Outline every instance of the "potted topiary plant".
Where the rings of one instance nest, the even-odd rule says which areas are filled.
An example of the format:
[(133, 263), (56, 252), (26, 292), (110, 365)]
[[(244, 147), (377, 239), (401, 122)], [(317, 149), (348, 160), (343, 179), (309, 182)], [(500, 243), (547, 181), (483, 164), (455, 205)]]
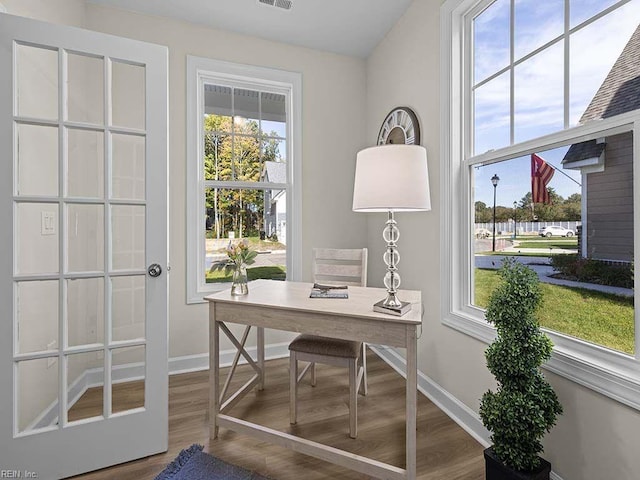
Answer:
[(512, 259), (506, 259), (499, 273), (503, 280), (491, 295), (486, 312), (486, 320), (497, 328), (497, 338), (485, 352), (488, 368), (498, 381), (497, 392), (487, 391), (481, 399), (480, 416), (487, 429), (492, 432), (491, 438), (493, 446), (485, 450), (486, 480), (549, 480), (551, 465), (539, 456), (543, 449), (540, 441), (555, 423), (557, 415), (562, 414), (562, 408), (554, 391), (541, 373), (540, 366), (551, 356), (552, 342), (540, 329), (534, 314), (542, 299), (537, 273)]

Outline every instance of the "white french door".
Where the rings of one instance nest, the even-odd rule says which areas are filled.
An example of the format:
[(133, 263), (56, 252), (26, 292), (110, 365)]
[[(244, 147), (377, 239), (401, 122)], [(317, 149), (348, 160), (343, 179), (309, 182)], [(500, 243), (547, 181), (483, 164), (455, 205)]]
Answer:
[(98, 33), (0, 14), (0, 470), (20, 473), (23, 478), (58, 479), (168, 450), (167, 294), (167, 134), (168, 57), (167, 48)]

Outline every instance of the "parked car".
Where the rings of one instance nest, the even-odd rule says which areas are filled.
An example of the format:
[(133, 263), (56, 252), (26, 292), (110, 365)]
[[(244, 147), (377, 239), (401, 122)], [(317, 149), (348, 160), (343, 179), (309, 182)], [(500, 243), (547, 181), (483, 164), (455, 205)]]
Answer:
[(488, 229), (484, 228), (478, 228), (475, 230), (475, 234), (476, 238), (480, 239), (487, 238), (491, 236), (491, 233)]
[(539, 235), (543, 237), (561, 236), (566, 237), (571, 237), (576, 233), (572, 230), (559, 226), (546, 226), (539, 231)]

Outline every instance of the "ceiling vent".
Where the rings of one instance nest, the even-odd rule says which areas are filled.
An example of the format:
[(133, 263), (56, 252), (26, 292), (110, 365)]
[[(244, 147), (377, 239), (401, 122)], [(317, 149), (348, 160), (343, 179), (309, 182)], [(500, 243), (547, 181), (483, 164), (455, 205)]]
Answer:
[(290, 10), (292, 7), (292, 1), (290, 0), (258, 0), (258, 2), (265, 5), (277, 7), (286, 10)]

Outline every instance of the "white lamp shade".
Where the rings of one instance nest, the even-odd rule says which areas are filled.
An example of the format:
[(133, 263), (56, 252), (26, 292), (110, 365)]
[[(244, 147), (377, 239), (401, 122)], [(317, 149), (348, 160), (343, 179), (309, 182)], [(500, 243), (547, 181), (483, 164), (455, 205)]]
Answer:
[(427, 211), (431, 209), (426, 149), (422, 146), (410, 145), (389, 144), (368, 148), (358, 152), (354, 184), (353, 211), (364, 212), (412, 211)]

